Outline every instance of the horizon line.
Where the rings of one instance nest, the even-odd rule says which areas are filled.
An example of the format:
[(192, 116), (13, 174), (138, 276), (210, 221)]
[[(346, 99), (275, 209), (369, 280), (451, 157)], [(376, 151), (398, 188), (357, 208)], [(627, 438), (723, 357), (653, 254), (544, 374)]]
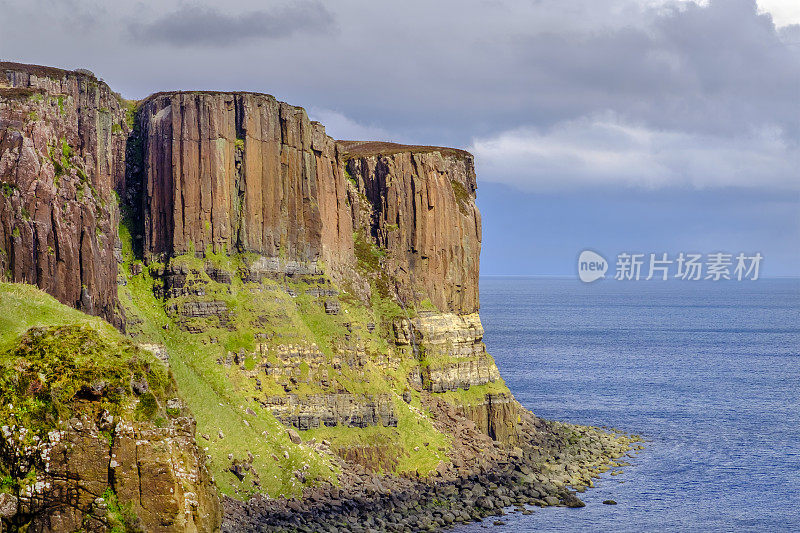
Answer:
[[(577, 275), (535, 274), (479, 274), (479, 277), (514, 277), (537, 278), (560, 279), (578, 279)], [(791, 279), (800, 280), (800, 275), (790, 276), (760, 276), (758, 280), (767, 279)], [(672, 277), (665, 281), (686, 281), (687, 280), (674, 280)], [(664, 280), (657, 279), (652, 280), (653, 281), (664, 281)], [(696, 280), (699, 281), (711, 281), (709, 280)], [(648, 281), (644, 279), (639, 280), (640, 281)], [(726, 281), (734, 281), (732, 280), (723, 280)]]

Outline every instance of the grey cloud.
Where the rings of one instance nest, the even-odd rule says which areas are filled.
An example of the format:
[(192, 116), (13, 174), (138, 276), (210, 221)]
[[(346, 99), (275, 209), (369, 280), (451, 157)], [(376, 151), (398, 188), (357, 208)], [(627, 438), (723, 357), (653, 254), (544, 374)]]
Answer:
[(135, 40), (146, 44), (161, 43), (178, 46), (202, 45), (207, 46), (227, 46), (254, 39), (274, 39), (288, 37), (296, 33), (319, 32), (328, 32), (336, 25), (333, 15), (319, 1), (305, 1), (277, 7), (267, 10), (259, 10), (235, 14), (228, 14), (213, 8), (196, 5), (186, 5), (151, 22), (134, 24), (129, 27), (130, 36)]
[[(681, 167), (703, 174), (716, 157), (738, 162), (735, 183), (759, 182), (759, 175), (768, 176), (770, 186), (786, 186), (786, 163), (797, 163), (800, 121), (800, 25), (776, 28), (768, 14), (759, 14), (754, 0), (710, 0), (702, 2), (663, 0), (473, 0), (407, 0), (403, 2), (344, 0), (322, 4), (313, 0), (268, 9), (258, 0), (244, 0), (224, 9), (207, 0), (161, 7), (151, 0), (117, 13), (99, 13), (96, 34), (67, 32), (55, 25), (50, 33), (32, 31), (50, 11), (46, 0), (31, 0), (12, 9), (15, 22), (0, 33), (0, 50), (10, 58), (70, 66), (81, 64), (96, 72), (128, 97), (143, 97), (156, 90), (182, 88), (267, 91), (291, 103), (337, 112), (323, 116), (332, 136), (371, 135), (411, 142), (468, 147), (476, 138), (485, 151), (529, 143), (515, 154), (516, 166), (485, 166), (484, 179), (494, 172), (545, 181), (548, 173), (562, 173), (575, 183), (600, 183), (616, 171), (585, 164), (570, 166), (575, 157), (584, 162), (597, 151), (633, 158), (629, 174), (640, 170), (662, 184)], [(614, 145), (618, 131), (595, 118), (612, 114), (614, 123), (652, 134), (651, 145)], [(548, 141), (566, 157), (530, 160), (531, 146)], [(153, 19), (130, 25), (154, 10)], [(681, 182), (694, 185), (699, 181), (687, 175)], [(747, 161), (730, 157), (735, 153), (747, 154)], [(90, 6), (85, 0), (70, 0), (80, 6)]]
[(476, 139), (470, 147), (483, 180), (505, 183), (524, 189), (540, 191), (571, 190), (593, 186), (621, 186), (644, 189), (683, 188), (725, 188), (782, 190), (796, 194), (800, 189), (796, 171), (800, 163), (800, 149), (786, 144), (777, 131), (765, 130), (745, 133), (734, 138), (689, 133), (684, 131), (653, 129), (626, 122), (616, 115), (608, 113), (561, 123), (544, 131), (527, 128), (512, 130), (493, 137)]
[(604, 31), (577, 33), (542, 33), (520, 38), (511, 51), (517, 65), (515, 79), (510, 82), (503, 101), (514, 102), (519, 95), (513, 87), (527, 86), (532, 94), (521, 101), (528, 115), (542, 126), (600, 111), (611, 110), (657, 127), (687, 129), (700, 132), (732, 135), (755, 124), (768, 123), (779, 124), (791, 135), (797, 135), (800, 116), (786, 111), (796, 109), (800, 64), (788, 46), (782, 43), (769, 15), (757, 15), (755, 3), (748, 0), (725, 1), (713, 0), (706, 7), (693, 4), (674, 5), (654, 11), (650, 23)]

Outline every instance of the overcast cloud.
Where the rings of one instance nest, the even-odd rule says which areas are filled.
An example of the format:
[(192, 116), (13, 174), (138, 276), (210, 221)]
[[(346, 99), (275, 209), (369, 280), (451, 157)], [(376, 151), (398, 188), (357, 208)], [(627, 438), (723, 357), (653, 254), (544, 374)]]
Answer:
[[(308, 109), (337, 137), (365, 137), (465, 147), (476, 153), (480, 180), (506, 183), (525, 190), (618, 186), (648, 189), (668, 187), (700, 188), (731, 187), (772, 190), (799, 190), (800, 139), (800, 26), (791, 25), (792, 3), (773, 0), (758, 7), (753, 0), (711, 0), (706, 2), (614, 0), (545, 0), (525, 2), (508, 0), (371, 2), (343, 1), (262, 2), (247, 0), (235, 3), (142, 1), (113, 11), (89, 0), (1, 2), (0, 56), (8, 59), (92, 70), (128, 97), (141, 98), (154, 91), (179, 88), (265, 91)], [(778, 28), (769, 12), (770, 4), (784, 18)]]
[(174, 11), (164, 14), (149, 22), (133, 22), (128, 29), (133, 42), (154, 44), (165, 43), (180, 46), (230, 46), (246, 40), (263, 38), (272, 39), (287, 37), (295, 33), (320, 32), (326, 33), (334, 27), (334, 17), (319, 1), (304, 1), (265, 10), (250, 11), (238, 14), (232, 14), (216, 9), (194, 4), (184, 4)]

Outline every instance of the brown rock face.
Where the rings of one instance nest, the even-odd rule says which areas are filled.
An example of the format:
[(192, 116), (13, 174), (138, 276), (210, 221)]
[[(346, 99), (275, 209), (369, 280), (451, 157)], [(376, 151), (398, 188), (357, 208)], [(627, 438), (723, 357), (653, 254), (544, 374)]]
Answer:
[(378, 425), (389, 427), (397, 427), (398, 421), (389, 395), (368, 396), (340, 393), (338, 394), (327, 394), (300, 396), (293, 394), (268, 398), (264, 403), (282, 423), (304, 430), (322, 427), (343, 426), (363, 428)]
[(457, 406), (456, 410), (465, 417), (473, 421), (481, 432), (489, 435), (492, 439), (509, 444), (516, 444), (519, 440), (519, 435), (517, 429), (518, 420), (523, 409), (510, 393), (499, 393), (497, 394), (487, 394), (484, 401), (478, 404)]
[(381, 247), (389, 251), (384, 267), (395, 281), (395, 290), (403, 301), (418, 302), (428, 297), (439, 310), (463, 314), (476, 312), (478, 308), (478, 281), (481, 234), (480, 215), (474, 203), (476, 182), (472, 155), (462, 151), (429, 147), (406, 147), (384, 143), (344, 143), (344, 148), (349, 151), (347, 169), (371, 208), (369, 223), (363, 229)]
[[(15, 457), (16, 462), (27, 463), (35, 469), (35, 478), (19, 496), (18, 506), (9, 521), (27, 527), (27, 531), (51, 532), (70, 531), (108, 531), (108, 521), (105, 517), (108, 502), (103, 498), (111, 488), (122, 503), (129, 506), (135, 517), (133, 525), (155, 533), (217, 531), (221, 518), (219, 503), (209, 475), (194, 440), (194, 420), (187, 418), (176, 419), (169, 426), (160, 428), (144, 423), (118, 422), (103, 434), (95, 421), (88, 417), (66, 420), (61, 429), (53, 431), (33, 449), (15, 444), (21, 437), (4, 426), (2, 458)], [(109, 444), (108, 433), (114, 435)]]
[[(149, 258), (162, 258), (191, 251), (244, 251), (306, 263), (324, 260), (327, 272), (337, 281), (349, 274), (354, 261), (353, 230), (363, 230), (370, 239), (390, 253), (383, 266), (395, 280), (394, 291), (406, 302), (429, 299), (442, 310), (467, 314), (478, 309), (478, 261), (480, 249), (480, 217), (474, 205), (475, 181), (472, 156), (458, 150), (373, 143), (336, 142), (326, 135), (322, 125), (309, 121), (305, 111), (263, 94), (188, 92), (152, 95), (143, 105), (140, 114), (144, 184), (144, 251)], [(0, 63), (0, 176), (4, 197), (0, 203), (0, 270), (9, 280), (35, 283), (63, 302), (122, 324), (116, 305), (114, 250), (119, 213), (111, 193), (115, 186), (125, 193), (125, 147), (129, 132), (120, 98), (90, 74), (14, 63)], [(356, 183), (355, 190), (346, 178), (345, 165)]]
[(145, 138), (145, 252), (151, 257), (161, 257), (193, 251), (247, 251), (270, 257), (281, 257), (308, 263), (321, 259), (338, 264), (352, 254), (352, 231), (345, 185), (336, 158), (336, 147), (319, 123), (310, 122), (304, 110), (278, 101), (267, 95), (247, 93), (172, 93), (152, 96), (141, 110), (142, 131)]
[[(408, 304), (428, 299), (443, 311), (470, 313), (478, 309), (478, 261), (480, 249), (480, 217), (474, 205), (475, 177), (471, 155), (457, 150), (372, 143), (337, 142), (327, 136), (321, 124), (310, 121), (303, 109), (279, 102), (271, 96), (251, 93), (180, 92), (154, 95), (145, 101), (139, 113), (143, 187), (143, 231), (145, 256), (154, 260), (188, 252), (252, 252), (297, 268), (315, 269), (320, 259), (335, 282), (353, 276), (354, 255), (353, 230), (363, 231), (367, 238), (389, 252), (382, 267), (394, 280), (393, 292)], [(64, 302), (122, 325), (116, 300), (116, 264), (114, 257), (119, 212), (111, 191), (116, 187), (126, 196), (125, 148), (129, 133), (121, 100), (91, 74), (2, 62), (3, 86), (0, 90), (0, 177), (4, 197), (0, 203), (0, 270), (8, 280), (34, 283)]]
[[(365, 299), (371, 282), (384, 296), (412, 306), (428, 300), (443, 313), (418, 317), (412, 327), (428, 355), (421, 382), (430, 392), (441, 393), (502, 382), (496, 366), (482, 343), (482, 328), (477, 314), (481, 219), (474, 202), (477, 183), (471, 154), (448, 148), (331, 140), (321, 125), (309, 121), (303, 109), (279, 102), (269, 95), (244, 93), (179, 92), (155, 95), (145, 102), (138, 117), (144, 148), (144, 251), (147, 258), (164, 259), (189, 252), (252, 252), (260, 256), (250, 267), (249, 281), (258, 281), (265, 276), (325, 274)], [(270, 399), (270, 408), (284, 422), (301, 428), (371, 422), (391, 426), (393, 417), (379, 413), (368, 401), (323, 396), (302, 401), (290, 396)], [(464, 414), (488, 434), (502, 441), (512, 441), (516, 415), (514, 399), (487, 394), (485, 400), (464, 407)], [(366, 246), (381, 250), (381, 258), (370, 273), (353, 267), (363, 262), (353, 235), (360, 235)], [(167, 267), (167, 293), (181, 295), (180, 274)], [(196, 317), (215, 302), (205, 302), (202, 309), (184, 305), (179, 312)]]
[(105, 84), (88, 74), (13, 63), (0, 63), (0, 237), (0, 278), (37, 285), (63, 302), (92, 314), (99, 315), (118, 325), (123, 323), (116, 302), (117, 263), (114, 254), (120, 213), (112, 193), (116, 184), (124, 180), (124, 150), (126, 139), (125, 113), (117, 97)]
[(145, 102), (139, 115), (144, 145), (146, 195), (144, 201), (145, 254), (151, 258), (163, 258), (192, 251), (200, 255), (207, 250), (253, 252), (266, 257), (311, 264), (323, 259), (327, 273), (338, 282), (349, 274), (354, 261), (353, 230), (360, 231), (389, 254), (382, 268), (395, 280), (393, 290), (404, 302), (413, 303), (428, 299), (442, 310), (461, 313), (475, 312), (478, 307), (478, 265), (480, 249), (480, 217), (474, 202), (476, 184), (472, 155), (458, 150), (377, 143), (338, 142), (327, 136), (322, 125), (310, 121), (303, 109), (279, 102), (269, 95), (246, 93), (179, 92), (155, 95)]

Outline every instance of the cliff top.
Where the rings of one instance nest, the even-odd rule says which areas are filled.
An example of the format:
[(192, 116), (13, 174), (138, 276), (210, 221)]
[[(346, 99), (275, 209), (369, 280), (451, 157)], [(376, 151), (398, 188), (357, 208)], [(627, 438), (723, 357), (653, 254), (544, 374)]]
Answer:
[[(189, 95), (251, 95), (264, 97), (276, 100), (277, 101), (276, 97), (270, 94), (253, 91), (245, 91), (233, 90), (229, 91), (207, 90), (169, 90), (165, 91), (160, 91), (149, 95), (140, 101), (143, 103), (159, 97), (184, 94)], [(302, 107), (292, 105), (292, 107), (300, 108)]]
[[(344, 153), (345, 157), (364, 157), (382, 155), (391, 155), (404, 152), (422, 153), (439, 152), (444, 155), (450, 155), (473, 158), (472, 154), (464, 150), (449, 147), (418, 145), (409, 145), (380, 141), (370, 141), (336, 140), (337, 144)], [(250, 95), (268, 98), (290, 106), (296, 109), (306, 111), (303, 107), (280, 101), (272, 94), (248, 91), (182, 90), (174, 90), (172, 91), (161, 91), (148, 96), (139, 103), (143, 104), (160, 97), (164, 97), (176, 95), (220, 95), (224, 96), (243, 95)], [(318, 121), (311, 121), (312, 124), (325, 126)]]
[(382, 155), (391, 155), (404, 152), (422, 153), (439, 152), (445, 155), (450, 155), (463, 156), (473, 158), (472, 154), (464, 150), (448, 147), (417, 145), (407, 145), (395, 143), (379, 141), (364, 141), (338, 140), (337, 143), (344, 151), (346, 156), (353, 157), (364, 157)]
[(25, 72), (40, 77), (62, 78), (65, 75), (69, 74), (78, 75), (82, 75), (97, 79), (95, 75), (89, 71), (84, 69), (69, 70), (53, 67), (39, 65), (0, 61), (0, 71), (4, 71), (8, 70)]
[[(405, 152), (422, 153), (439, 152), (443, 155), (452, 155), (473, 158), (472, 154), (464, 150), (449, 147), (418, 145), (408, 145), (379, 141), (368, 141), (336, 140), (337, 144), (343, 150), (345, 157), (364, 157), (395, 154)], [(25, 72), (40, 77), (61, 78), (69, 74), (86, 76), (96, 80), (96, 76), (88, 70), (82, 69), (70, 70), (40, 65), (4, 61), (0, 61), (0, 71), (14, 71)], [(180, 90), (179, 90), (161, 91), (152, 94), (141, 100), (140, 104), (162, 96), (182, 94), (213, 95), (255, 95), (277, 100), (272, 94), (249, 91)], [(1, 96), (9, 97), (22, 96), (29, 96), (30, 89), (4, 87)], [(298, 109), (305, 108), (289, 104)], [(0, 88), (4, 80), (0, 78)]]

